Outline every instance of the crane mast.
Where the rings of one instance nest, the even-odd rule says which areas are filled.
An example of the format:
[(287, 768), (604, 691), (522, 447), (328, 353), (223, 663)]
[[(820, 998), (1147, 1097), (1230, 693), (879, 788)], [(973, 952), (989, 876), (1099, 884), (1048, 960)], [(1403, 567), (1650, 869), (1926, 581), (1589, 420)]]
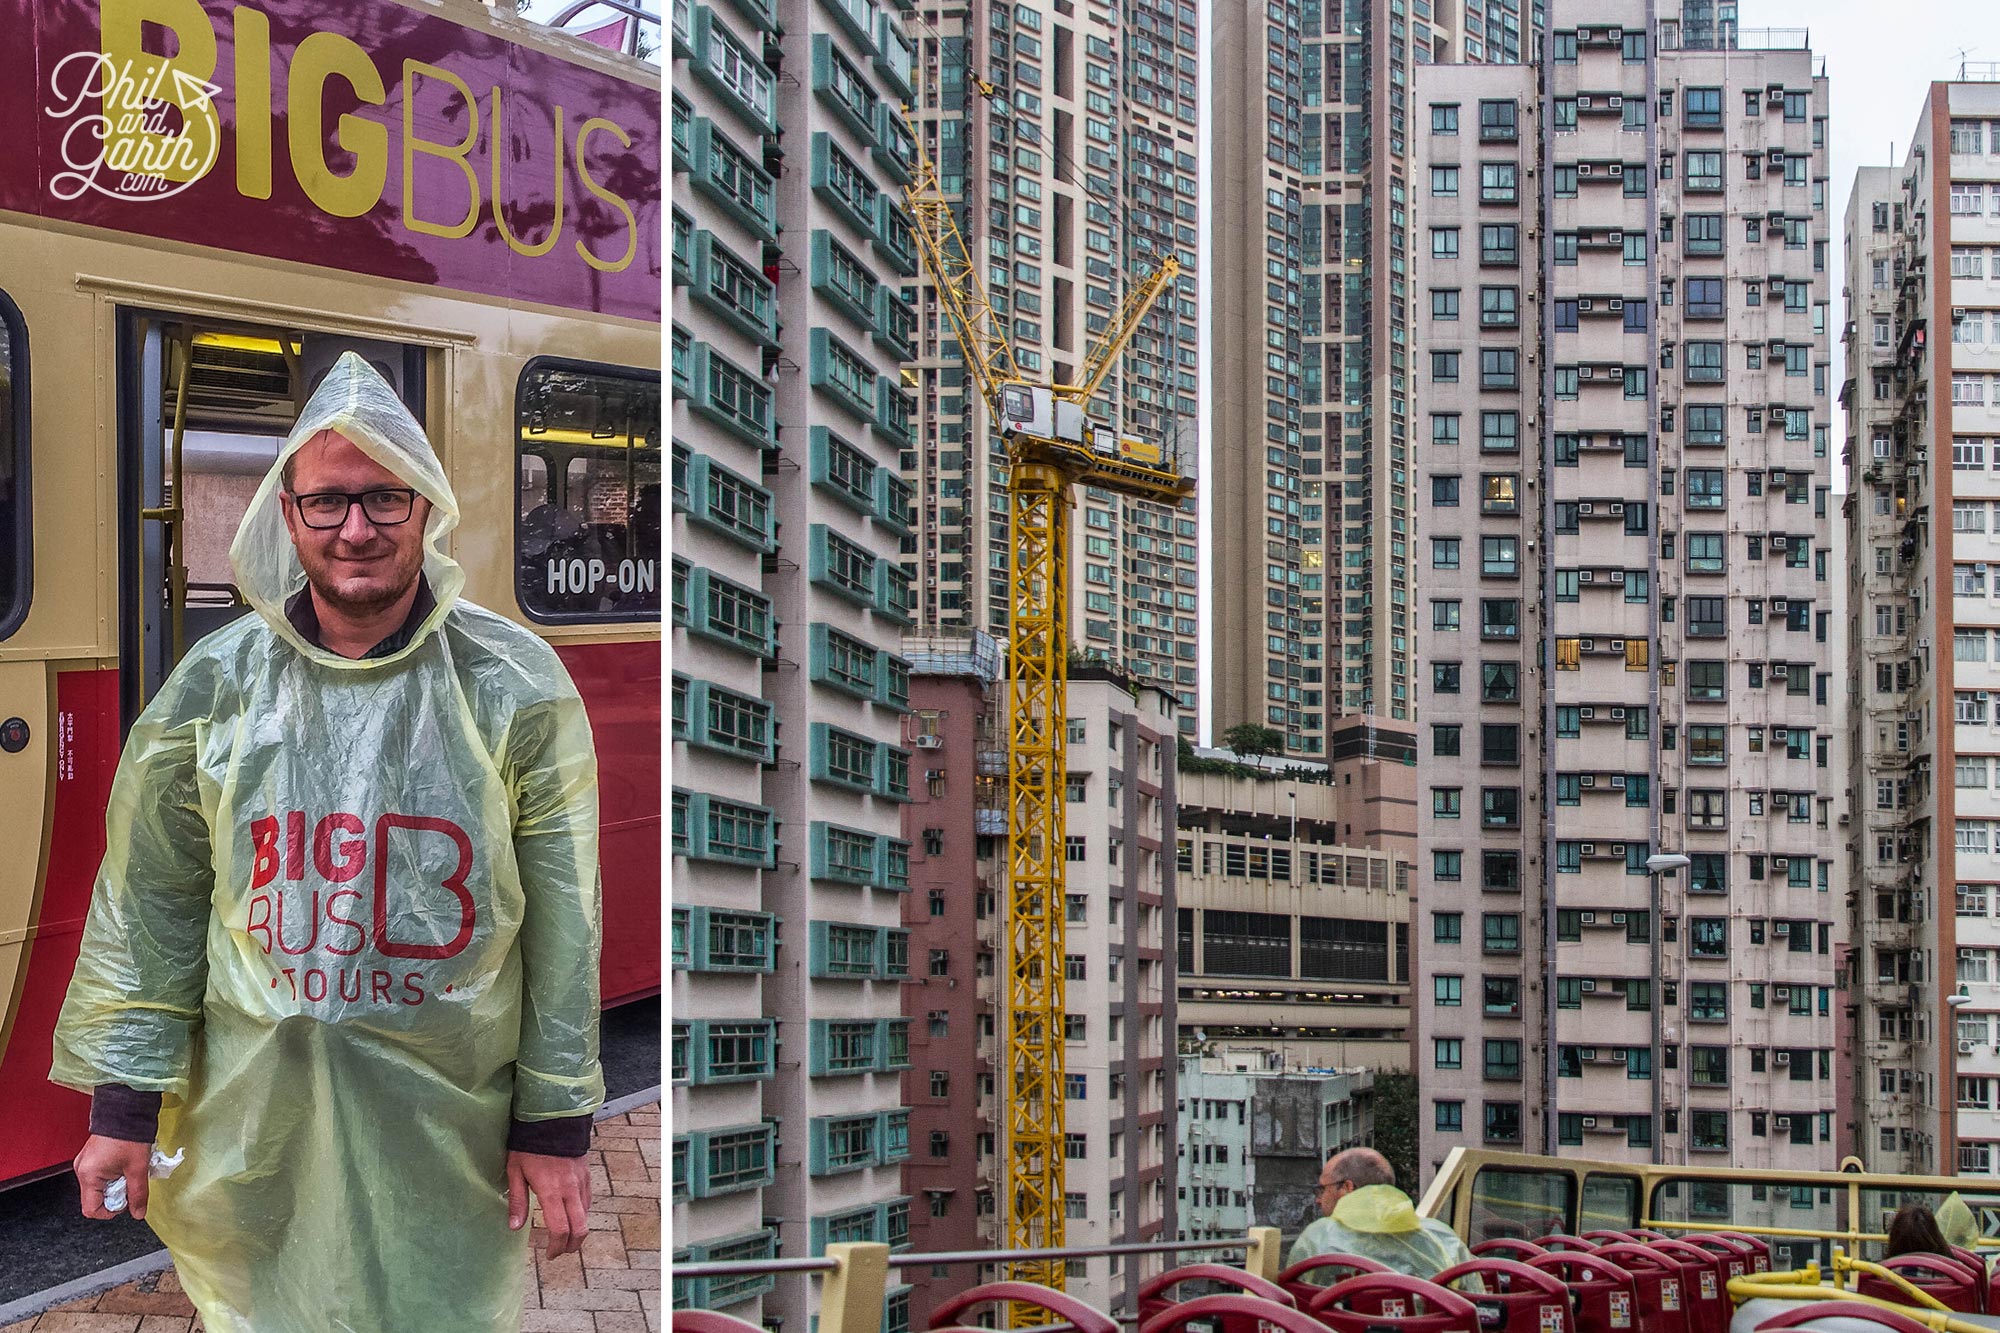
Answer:
[[(1004, 898), (1001, 1104), (1006, 1108), (1001, 1147), (1003, 1246), (1016, 1251), (1061, 1247), (1065, 1236), (1065, 934), (1069, 515), (1074, 485), (1081, 483), (1174, 505), (1193, 493), (1193, 485), (1159, 449), (1088, 420), (1088, 406), (1157, 297), (1175, 282), (1181, 267), (1173, 256), (1132, 287), (1111, 327), (1086, 356), (1082, 381), (1072, 385), (1035, 384), (1026, 380), (943, 192), (920, 129), (904, 108), (917, 149), (918, 166), (906, 191), (917, 247), (963, 350), (966, 365), (1008, 450), (1009, 544), (1012, 570), (1008, 649), (1008, 882)], [(1014, 1264), (1012, 1277), (1062, 1289), (1065, 1265), (1057, 1259)], [(1046, 1322), (1047, 1315), (1017, 1304), (1015, 1323)]]

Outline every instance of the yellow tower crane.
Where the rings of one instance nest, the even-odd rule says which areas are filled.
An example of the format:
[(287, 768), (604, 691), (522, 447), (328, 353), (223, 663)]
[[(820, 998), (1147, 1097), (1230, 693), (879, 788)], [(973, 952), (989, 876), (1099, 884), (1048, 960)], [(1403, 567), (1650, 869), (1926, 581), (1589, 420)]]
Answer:
[[(1174, 505), (1193, 493), (1194, 484), (1155, 443), (1141, 442), (1088, 419), (1088, 407), (1154, 301), (1178, 279), (1180, 263), (1172, 256), (1131, 289), (1106, 334), (1088, 351), (1079, 384), (1037, 384), (1025, 379), (969, 249), (939, 186), (937, 171), (914, 121), (910, 121), (919, 163), (906, 193), (918, 248), (961, 346), (968, 370), (1008, 450), (1012, 583), (1009, 643), (1009, 874), (1004, 913), (1001, 1105), (1007, 1118), (1002, 1138), (1004, 1243), (1010, 1251), (1060, 1247), (1065, 1235), (1065, 886), (1066, 670), (1068, 653), (1069, 515), (1072, 488), (1078, 483)], [(1015, 1265), (1014, 1276), (1062, 1288), (1064, 1264), (1044, 1259)]]

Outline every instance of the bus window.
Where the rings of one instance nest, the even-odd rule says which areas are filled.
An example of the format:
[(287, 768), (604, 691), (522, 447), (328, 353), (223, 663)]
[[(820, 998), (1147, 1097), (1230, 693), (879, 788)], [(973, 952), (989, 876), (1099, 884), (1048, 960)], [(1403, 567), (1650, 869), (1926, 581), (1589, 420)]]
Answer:
[(29, 499), (29, 403), (28, 348), (24, 319), (6, 294), (0, 291), (0, 639), (11, 635), (25, 618), (31, 596), (32, 578), (32, 541)]
[(660, 381), (657, 374), (541, 358), (529, 363), (517, 395), (517, 594), (524, 613), (540, 622), (658, 620), (661, 606), (658, 573), (661, 546)]

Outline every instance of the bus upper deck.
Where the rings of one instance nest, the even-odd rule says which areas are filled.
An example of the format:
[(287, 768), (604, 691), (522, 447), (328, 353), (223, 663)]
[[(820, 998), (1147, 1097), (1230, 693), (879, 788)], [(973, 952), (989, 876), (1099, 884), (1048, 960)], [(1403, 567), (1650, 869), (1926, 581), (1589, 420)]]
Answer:
[[(1448, 1301), (1425, 1306), (1420, 1289), (1356, 1286), (1334, 1301), (1285, 1265), (1279, 1230), (1255, 1226), (1244, 1238), (1153, 1243), (1032, 1255), (1004, 1253), (922, 1254), (877, 1245), (831, 1245), (824, 1254), (787, 1259), (675, 1265), (674, 1308), (734, 1310), (778, 1282), (816, 1282), (818, 1333), (881, 1333), (886, 1292), (924, 1272), (956, 1291), (1009, 1276), (1009, 1266), (1037, 1258), (1085, 1258), (1116, 1251), (1133, 1259), (1132, 1300), (1098, 1313), (1164, 1333), (1171, 1295), (1191, 1305), (1204, 1285), (1274, 1300), (1271, 1286), (1313, 1314), (1313, 1333), (1726, 1333), (1731, 1279), (1739, 1296), (1758, 1299), (1756, 1324), (1783, 1314), (1768, 1303), (1787, 1284), (1803, 1295), (1824, 1295), (1804, 1277), (1831, 1280), (1837, 1265), (1866, 1292), (1892, 1216), (1907, 1203), (1937, 1208), (1955, 1194), (1966, 1203), (1978, 1229), (1981, 1265), (2000, 1247), (2000, 1179), (1877, 1175), (1852, 1162), (1840, 1172), (1800, 1172), (1556, 1159), (1512, 1153), (1454, 1150), (1424, 1194), (1418, 1211), (1451, 1225), (1478, 1256), (1485, 1291), (1471, 1295), (1472, 1324), (1459, 1329)], [(1504, 1267), (1523, 1259), (1560, 1284), (1567, 1315), (1551, 1324), (1532, 1312), (1519, 1327), (1512, 1305), (1486, 1296), (1550, 1288)], [(1196, 1314), (1220, 1333), (1258, 1333), (1260, 1323), (1282, 1327), (1268, 1309), (1235, 1318), (1215, 1306)], [(1981, 1272), (1976, 1312), (1969, 1293), (1959, 1307), (1987, 1327), (2000, 1327), (2000, 1290)], [(1357, 1282), (1372, 1275), (1363, 1261), (1330, 1267)], [(1181, 1283), (1173, 1266), (1214, 1259)], [(1633, 1297), (1620, 1316), (1614, 1295), (1629, 1279)], [(1058, 1312), (1054, 1317), (1081, 1329), (1091, 1325)], [(1652, 1317), (1669, 1304), (1676, 1319)], [(1918, 1300), (1897, 1289), (1896, 1304)]]

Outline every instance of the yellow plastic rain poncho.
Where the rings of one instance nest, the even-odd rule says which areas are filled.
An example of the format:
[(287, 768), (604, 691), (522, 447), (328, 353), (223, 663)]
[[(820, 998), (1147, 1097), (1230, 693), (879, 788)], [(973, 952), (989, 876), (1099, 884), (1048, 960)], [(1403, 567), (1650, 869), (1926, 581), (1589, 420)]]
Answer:
[[(1948, 1244), (1978, 1254), (1979, 1227), (1974, 1215), (1959, 1193), (1953, 1191), (1936, 1210), (1935, 1216), (1940, 1232)], [(1988, 1254), (1979, 1254), (1983, 1261), (1988, 1259)]]
[(1408, 1195), (1392, 1185), (1372, 1185), (1353, 1189), (1340, 1199), (1331, 1215), (1315, 1220), (1302, 1231), (1289, 1253), (1289, 1264), (1324, 1254), (1354, 1255), (1375, 1260), (1396, 1271), (1425, 1279), (1473, 1257), (1463, 1241), (1444, 1222), (1420, 1217)]
[[(465, 575), (439, 545), (458, 520), (457, 504), (427, 438), (384, 380), (350, 352), (313, 395), (246, 515), (230, 553), (239, 584), (258, 615), (246, 616), (194, 646), (132, 728), (110, 797), (107, 849), (56, 1038), (53, 1080), (83, 1090), (111, 1082), (165, 1093), (158, 1143), (187, 1160), (151, 1190), (147, 1219), (166, 1243), (210, 1333), (469, 1333), (518, 1328), (528, 1231), (508, 1231), (505, 1166), (510, 1117), (536, 1121), (588, 1112), (603, 1100), (597, 1049), (599, 932), (596, 757), (580, 698), (552, 649), (521, 627), (458, 599)], [(437, 603), (404, 648), (374, 660), (348, 660), (312, 646), (288, 623), (284, 603), (305, 579), (278, 507), (282, 461), (330, 428), (431, 500), (423, 566)]]

